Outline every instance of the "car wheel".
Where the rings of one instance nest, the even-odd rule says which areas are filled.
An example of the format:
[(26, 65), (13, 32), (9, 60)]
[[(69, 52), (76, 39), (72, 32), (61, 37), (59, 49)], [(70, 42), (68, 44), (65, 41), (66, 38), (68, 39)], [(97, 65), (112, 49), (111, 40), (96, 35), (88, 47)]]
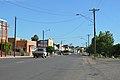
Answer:
[(35, 56), (32, 57), (35, 58)]
[(43, 58), (46, 56), (42, 55), (42, 59)]
[(44, 57), (47, 58), (47, 56)]
[(38, 58), (40, 56), (35, 56)]

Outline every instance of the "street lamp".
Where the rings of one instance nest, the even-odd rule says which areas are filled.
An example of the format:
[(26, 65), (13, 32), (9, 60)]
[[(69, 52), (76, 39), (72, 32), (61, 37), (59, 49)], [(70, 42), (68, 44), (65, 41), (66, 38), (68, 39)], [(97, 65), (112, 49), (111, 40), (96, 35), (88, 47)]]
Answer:
[(78, 14), (80, 13), (76, 14), (76, 16), (80, 16), (84, 18), (93, 23), (92, 19), (82, 14)]

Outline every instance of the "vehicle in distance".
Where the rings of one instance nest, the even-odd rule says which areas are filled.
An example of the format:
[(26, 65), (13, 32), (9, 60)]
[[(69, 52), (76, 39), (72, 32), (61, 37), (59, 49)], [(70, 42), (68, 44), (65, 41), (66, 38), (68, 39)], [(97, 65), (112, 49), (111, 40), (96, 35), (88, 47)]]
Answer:
[(62, 51), (60, 50), (56, 50), (55, 53), (59, 55), (63, 54), (62, 53)]
[(68, 50), (64, 50), (63, 53), (63, 55), (69, 55), (70, 53), (70, 51)]
[(89, 56), (89, 53), (84, 52), (83, 54), (82, 52), (82, 56)]
[(45, 48), (38, 48), (34, 51), (32, 51), (33, 57), (36, 58), (40, 57), (45, 58), (47, 57), (47, 53)]

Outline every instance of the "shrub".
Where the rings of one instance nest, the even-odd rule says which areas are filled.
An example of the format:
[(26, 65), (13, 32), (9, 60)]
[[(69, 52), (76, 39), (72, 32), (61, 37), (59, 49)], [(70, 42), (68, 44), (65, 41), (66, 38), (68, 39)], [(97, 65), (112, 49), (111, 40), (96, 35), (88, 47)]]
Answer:
[(9, 53), (12, 49), (12, 44), (7, 42), (4, 42), (0, 43), (0, 50), (1, 48), (1, 44), (3, 49), (2, 50), (6, 52), (8, 55)]

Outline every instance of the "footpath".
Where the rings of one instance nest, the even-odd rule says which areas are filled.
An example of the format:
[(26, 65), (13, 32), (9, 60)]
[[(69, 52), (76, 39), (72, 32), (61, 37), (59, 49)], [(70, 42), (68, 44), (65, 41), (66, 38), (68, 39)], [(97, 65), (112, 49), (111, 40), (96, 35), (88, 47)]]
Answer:
[[(25, 55), (26, 56), (21, 56), (15, 55), (17, 56), (11, 55), (5, 55), (7, 56), (3, 55), (2, 54), (2, 58), (0, 55), (0, 59), (11, 58), (32, 58), (34, 56), (27, 56)], [(51, 56), (57, 56), (59, 55), (55, 54), (53, 55)], [(50, 55), (48, 56), (49, 58), (50, 56)]]
[(3, 56), (1, 57), (0, 55), (0, 59), (11, 58), (32, 58), (34, 56), (16, 56), (10, 55), (12, 56), (6, 55), (8, 56)]

